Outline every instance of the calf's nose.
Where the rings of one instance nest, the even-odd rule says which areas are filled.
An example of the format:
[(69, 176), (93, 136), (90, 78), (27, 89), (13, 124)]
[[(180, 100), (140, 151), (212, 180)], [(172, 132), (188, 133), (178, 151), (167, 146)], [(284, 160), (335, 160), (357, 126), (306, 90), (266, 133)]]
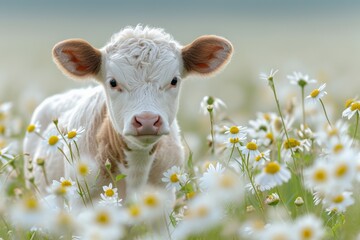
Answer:
[(150, 112), (144, 112), (142, 113), (133, 117), (132, 124), (135, 129), (136, 129), (137, 133), (139, 136), (144, 135), (157, 135), (161, 126), (162, 126), (162, 120), (160, 116), (161, 115), (154, 114)]

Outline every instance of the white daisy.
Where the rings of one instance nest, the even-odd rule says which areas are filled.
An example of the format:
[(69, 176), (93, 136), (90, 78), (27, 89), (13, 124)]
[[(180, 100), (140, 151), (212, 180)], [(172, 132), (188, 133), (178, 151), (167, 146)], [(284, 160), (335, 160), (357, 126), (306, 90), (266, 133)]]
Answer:
[(260, 232), (257, 236), (257, 239), (276, 240), (280, 240), (278, 239), (285, 240), (292, 240), (293, 238), (293, 232), (291, 226), (289, 222), (283, 221), (285, 222), (278, 222), (269, 224), (265, 226), (264, 230)]
[(50, 187), (49, 192), (54, 194), (57, 195), (69, 197), (74, 196), (77, 192), (77, 190), (76, 183), (70, 178), (67, 179), (61, 176), (60, 181), (53, 180), (53, 182), (51, 186)]
[(114, 206), (121, 206), (121, 203), (122, 199), (118, 199), (118, 195), (117, 188), (113, 188), (112, 183), (110, 183), (109, 186), (103, 186), (103, 191), (105, 192), (100, 194), (101, 198), (100, 202), (98, 203), (102, 206), (109, 206), (107, 205)]
[(326, 86), (326, 83), (325, 83), (322, 85), (317, 89), (314, 89), (305, 99), (309, 102), (314, 103), (312, 104), (316, 104), (318, 100), (319, 100), (327, 94), (326, 90), (325, 92), (324, 90)]
[(245, 146), (241, 146), (240, 148), (242, 152), (242, 153), (245, 157), (245, 158), (249, 157), (249, 159), (255, 159), (260, 153), (259, 149), (258, 151), (258, 146), (255, 139), (251, 140), (253, 141), (248, 142)]
[(322, 220), (313, 215), (306, 215), (299, 217), (295, 220), (294, 225), (294, 229), (295, 239), (298, 240), (316, 240), (323, 239), (325, 232), (325, 230), (323, 226)]
[(265, 163), (270, 161), (269, 154), (270, 156), (270, 150), (265, 150), (267, 151), (262, 152), (253, 159), (253, 167), (256, 168), (260, 166), (265, 166), (263, 165), (267, 164)]
[(351, 206), (356, 201), (351, 197), (352, 193), (353, 192), (343, 192), (339, 193), (334, 193), (326, 195), (322, 202), (323, 202), (323, 205), (328, 209), (325, 209), (329, 212), (336, 212), (343, 213), (346, 211), (347, 207)]
[(246, 132), (247, 128), (246, 127), (238, 126), (233, 126), (229, 127), (225, 126), (224, 125), (225, 131), (226, 129), (225, 134), (229, 136), (229, 138), (235, 138), (242, 139), (246, 139)]
[(169, 169), (164, 173), (163, 174), (164, 176), (161, 181), (167, 183), (166, 187), (168, 190), (172, 190), (174, 187), (178, 192), (186, 182), (188, 178), (186, 173), (183, 173), (180, 168), (181, 167), (175, 166), (173, 166), (173, 167)]
[(41, 125), (40, 124), (37, 120), (35, 123), (31, 123), (27, 126), (26, 131), (27, 134), (31, 134), (35, 133), (39, 134), (40, 132)]
[(273, 79), (275, 75), (278, 71), (279, 70), (275, 70), (271, 69), (269, 74), (263, 73), (260, 74), (259, 78), (266, 81), (273, 81)]
[(218, 178), (224, 173), (225, 169), (220, 163), (216, 163), (216, 164), (215, 168), (213, 164), (209, 164), (209, 165), (206, 171), (203, 175), (199, 180), (199, 184), (200, 188), (202, 191), (206, 191), (210, 189), (212, 186), (216, 185)]
[(114, 207), (106, 206), (107, 207), (102, 207), (88, 208), (79, 215), (78, 220), (80, 224), (79, 233), (85, 239), (103, 239), (116, 240), (121, 238), (124, 234), (124, 229), (122, 225), (123, 217), (121, 213), (118, 209)]
[(209, 112), (209, 106), (214, 114), (215, 113), (220, 110), (227, 107), (226, 106), (226, 105), (221, 99), (210, 96), (205, 96), (202, 100), (200, 104), (200, 108), (201, 112), (205, 115)]
[(360, 114), (360, 101), (354, 101), (356, 102), (352, 102), (349, 107), (344, 110), (342, 114), (342, 117), (347, 117), (348, 119), (352, 118), (355, 114)]
[(330, 158), (329, 161), (331, 168), (331, 174), (332, 188), (338, 190), (342, 189), (343, 190), (347, 189), (348, 190), (352, 188), (352, 181), (355, 180), (356, 172), (356, 155), (354, 151), (348, 150), (341, 154)]
[(226, 145), (226, 147), (231, 149), (235, 147), (235, 148), (239, 148), (241, 147), (240, 143), (245, 140), (247, 139), (245, 138), (241, 139), (237, 138), (230, 138), (232, 137), (228, 138), (226, 142), (224, 142)]
[(73, 142), (77, 142), (81, 136), (82, 134), (85, 130), (81, 125), (78, 129), (73, 129), (67, 132), (65, 136), (67, 140), (69, 143)]
[(328, 163), (323, 159), (317, 159), (314, 165), (304, 170), (304, 176), (305, 186), (311, 190), (314, 190), (322, 193), (325, 192), (331, 191), (331, 169)]
[(310, 150), (311, 144), (309, 140), (307, 139), (302, 140), (298, 140), (294, 138), (290, 138), (287, 140), (286, 138), (284, 141), (282, 147), (281, 155), (285, 162), (287, 162), (291, 160), (292, 158), (292, 154), (299, 151), (304, 152), (305, 150), (308, 151)]
[(310, 83), (315, 83), (318, 81), (314, 79), (310, 79), (308, 75), (304, 75), (300, 72), (293, 72), (293, 75), (288, 75), (287, 77), (290, 81), (291, 84), (298, 85), (301, 87), (303, 87)]
[(46, 146), (47, 150), (47, 154), (52, 154), (50, 153), (54, 152), (58, 151), (58, 148), (62, 148), (63, 146), (62, 137), (58, 134), (59, 133), (55, 130), (47, 134), (47, 135), (43, 141), (43, 142)]
[(268, 188), (272, 188), (276, 186), (282, 185), (285, 182), (289, 182), (287, 181), (291, 178), (291, 174), (290, 172), (286, 167), (285, 165), (281, 165), (277, 162), (275, 161), (271, 161), (266, 164), (261, 173), (255, 176), (255, 183), (260, 186)]

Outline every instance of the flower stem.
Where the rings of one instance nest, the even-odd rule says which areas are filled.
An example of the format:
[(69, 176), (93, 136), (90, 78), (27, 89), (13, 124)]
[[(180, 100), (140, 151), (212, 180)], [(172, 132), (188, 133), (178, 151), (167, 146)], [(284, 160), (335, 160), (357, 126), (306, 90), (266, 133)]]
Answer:
[(306, 120), (305, 111), (305, 107), (304, 98), (305, 100), (304, 86), (301, 87), (302, 97), (302, 108), (303, 122), (304, 128), (306, 125)]
[(320, 98), (319, 100), (320, 102), (324, 111), (324, 113), (328, 123), (332, 129), (332, 125), (328, 117), (324, 104), (322, 100)]
[(359, 122), (359, 115), (360, 115), (358, 111), (356, 114), (356, 122), (354, 134), (352, 144), (353, 145), (355, 141), (357, 133)]
[(213, 111), (209, 111), (210, 123), (211, 130), (210, 128), (211, 134), (211, 154), (214, 155), (215, 151), (215, 144), (214, 129), (214, 122)]

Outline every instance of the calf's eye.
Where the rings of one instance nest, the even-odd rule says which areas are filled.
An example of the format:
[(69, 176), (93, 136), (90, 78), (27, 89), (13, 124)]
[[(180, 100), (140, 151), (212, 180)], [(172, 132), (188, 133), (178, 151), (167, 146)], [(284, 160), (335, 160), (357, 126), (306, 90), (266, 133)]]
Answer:
[(117, 83), (115, 79), (111, 79), (110, 82), (109, 82), (111, 87), (114, 88), (117, 86)]
[(174, 77), (171, 82), (172, 87), (173, 86), (176, 86), (178, 81), (177, 77)]

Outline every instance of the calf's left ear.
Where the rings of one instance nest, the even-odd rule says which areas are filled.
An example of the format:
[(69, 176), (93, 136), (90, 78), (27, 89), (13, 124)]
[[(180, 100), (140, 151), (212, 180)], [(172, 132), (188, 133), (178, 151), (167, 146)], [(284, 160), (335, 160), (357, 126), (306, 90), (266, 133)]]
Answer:
[(190, 44), (186, 46), (182, 49), (182, 55), (185, 69), (187, 73), (195, 73), (207, 75), (215, 72), (219, 70), (230, 60), (233, 50), (232, 44), (227, 40), (221, 37), (210, 35), (206, 35), (198, 38)]
[(93, 47), (87, 42), (83, 40), (79, 39), (71, 39), (60, 42), (54, 46), (52, 53), (53, 53), (53, 58), (55, 62), (62, 72), (71, 77), (77, 79), (85, 78), (94, 76), (98, 74), (100, 70), (101, 64), (101, 52), (97, 49)]

